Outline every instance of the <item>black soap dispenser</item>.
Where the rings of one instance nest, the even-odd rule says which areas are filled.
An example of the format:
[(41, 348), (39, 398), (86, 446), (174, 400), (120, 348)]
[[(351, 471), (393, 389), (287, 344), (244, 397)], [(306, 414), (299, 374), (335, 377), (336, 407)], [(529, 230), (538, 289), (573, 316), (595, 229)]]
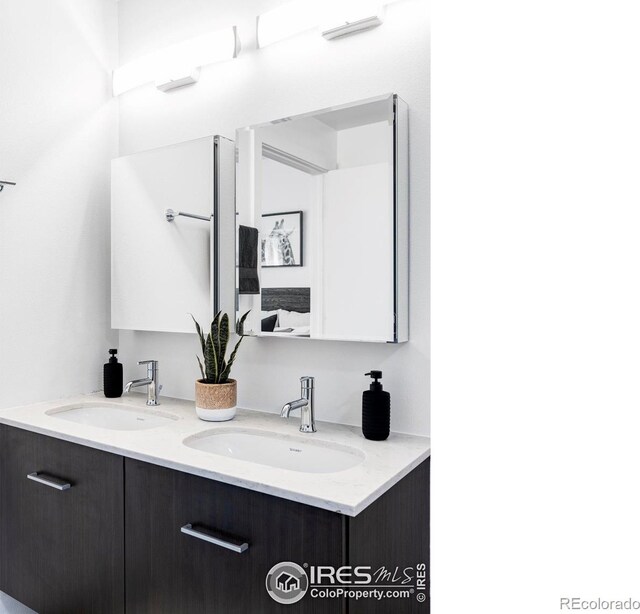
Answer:
[(116, 357), (117, 349), (110, 349), (109, 352), (111, 355), (108, 362), (103, 365), (103, 373), (104, 395), (108, 398), (116, 398), (121, 397), (123, 390), (123, 366)]
[(380, 441), (388, 439), (390, 431), (390, 394), (383, 390), (382, 384), (378, 381), (382, 376), (382, 371), (372, 371), (364, 375), (370, 376), (375, 381), (370, 384), (370, 389), (363, 392), (362, 425), (362, 429), (364, 437), (370, 440)]

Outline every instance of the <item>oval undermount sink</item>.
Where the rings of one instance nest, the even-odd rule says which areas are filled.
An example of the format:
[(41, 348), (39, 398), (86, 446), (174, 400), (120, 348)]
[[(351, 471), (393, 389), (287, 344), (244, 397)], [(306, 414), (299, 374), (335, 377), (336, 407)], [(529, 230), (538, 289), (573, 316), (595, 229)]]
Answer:
[(346, 470), (356, 466), (364, 460), (365, 454), (354, 448), (322, 441), (314, 441), (292, 436), (276, 434), (267, 431), (244, 429), (225, 429), (223, 430), (211, 430), (188, 437), (182, 442), (188, 447), (206, 452), (231, 458), (298, 472), (313, 473), (332, 473)]
[(175, 415), (160, 411), (129, 406), (112, 404), (87, 403), (63, 406), (47, 411), (46, 414), (55, 418), (105, 429), (123, 431), (151, 429), (169, 424), (179, 418)]

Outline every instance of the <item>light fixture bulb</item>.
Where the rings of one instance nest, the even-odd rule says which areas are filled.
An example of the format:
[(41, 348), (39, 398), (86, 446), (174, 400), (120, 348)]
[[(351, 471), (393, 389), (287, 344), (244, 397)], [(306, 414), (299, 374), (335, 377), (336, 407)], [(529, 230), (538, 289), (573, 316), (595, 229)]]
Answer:
[[(164, 91), (196, 81), (199, 67), (236, 57), (239, 51), (239, 41), (235, 26), (226, 29), (202, 35), (143, 56), (115, 70), (113, 74), (113, 90), (114, 96), (149, 82), (156, 81), (158, 87)], [(161, 87), (161, 84), (171, 83), (172, 87)]]

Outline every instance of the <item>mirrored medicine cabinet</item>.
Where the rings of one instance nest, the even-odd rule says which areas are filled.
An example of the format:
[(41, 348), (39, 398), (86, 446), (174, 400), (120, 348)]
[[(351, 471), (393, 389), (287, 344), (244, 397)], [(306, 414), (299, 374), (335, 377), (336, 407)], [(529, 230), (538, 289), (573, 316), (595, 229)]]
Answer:
[(194, 332), (189, 314), (206, 323), (218, 309), (239, 315), (250, 311), (241, 333), (265, 338), (324, 339), (396, 343), (408, 340), (408, 106), (395, 95), (387, 95), (238, 129), (235, 142), (215, 135), (118, 158), (112, 161), (111, 274), (112, 328), (164, 332)]
[(210, 136), (117, 158), (112, 161), (111, 196), (111, 328), (166, 332), (194, 332), (191, 314), (202, 323), (210, 322), (215, 311), (220, 308), (232, 313), (235, 278), (233, 264), (235, 220), (234, 203), (235, 147), (233, 141), (219, 136)]
[(340, 340), (396, 343), (408, 340), (408, 107), (397, 95), (388, 95), (239, 129), (236, 133), (237, 162), (236, 175), (237, 240), (236, 245), (236, 298), (238, 315), (251, 310), (241, 333), (263, 337)]

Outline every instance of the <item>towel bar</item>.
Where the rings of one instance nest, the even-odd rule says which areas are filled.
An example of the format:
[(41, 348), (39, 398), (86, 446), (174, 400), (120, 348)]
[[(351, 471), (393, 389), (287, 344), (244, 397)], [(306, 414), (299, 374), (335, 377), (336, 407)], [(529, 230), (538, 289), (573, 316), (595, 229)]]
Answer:
[(205, 221), (210, 221), (213, 215), (205, 216), (183, 212), (175, 211), (171, 209), (166, 209), (165, 214), (166, 220), (169, 222), (173, 222), (177, 216), (182, 216)]

